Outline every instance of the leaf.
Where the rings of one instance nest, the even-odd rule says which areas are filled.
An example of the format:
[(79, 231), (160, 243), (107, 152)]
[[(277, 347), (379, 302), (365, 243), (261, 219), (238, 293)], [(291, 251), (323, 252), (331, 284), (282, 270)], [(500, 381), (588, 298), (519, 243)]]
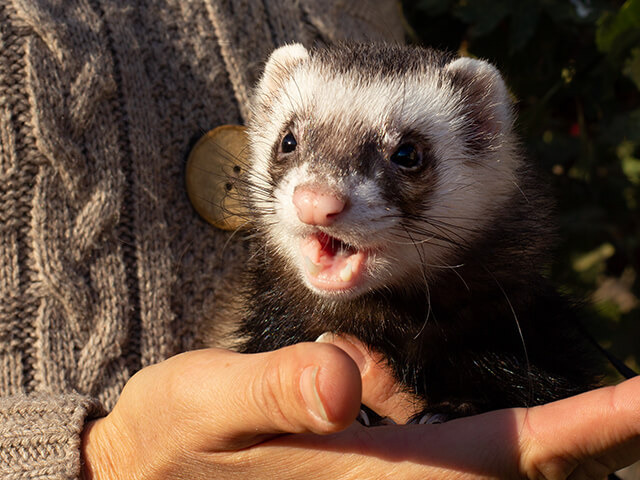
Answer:
[(637, 275), (633, 267), (627, 267), (620, 277), (608, 276), (603, 276), (598, 279), (598, 288), (593, 294), (592, 298), (596, 304), (608, 302), (614, 304), (619, 312), (623, 313), (627, 313), (640, 305), (638, 299), (632, 289), (636, 279)]
[(622, 168), (629, 181), (637, 185), (640, 185), (640, 159), (632, 157), (627, 157), (622, 160)]
[(630, 37), (636, 37), (640, 29), (640, 0), (627, 0), (616, 14), (606, 13), (602, 16), (598, 22), (598, 27), (596, 33), (596, 43), (600, 51), (605, 52), (611, 52), (616, 50), (623, 49), (628, 42)]
[(640, 185), (640, 160), (634, 157), (633, 155), (636, 145), (635, 143), (625, 139), (617, 148), (617, 154), (621, 162), (622, 169), (625, 175), (630, 182), (636, 185)]
[(640, 47), (637, 47), (631, 50), (631, 55), (626, 61), (623, 69), (623, 73), (631, 79), (635, 83), (636, 87), (640, 90)]
[(613, 256), (615, 252), (614, 246), (609, 243), (606, 243), (592, 251), (580, 256), (573, 261), (573, 267), (576, 272), (584, 272), (602, 264), (609, 258)]

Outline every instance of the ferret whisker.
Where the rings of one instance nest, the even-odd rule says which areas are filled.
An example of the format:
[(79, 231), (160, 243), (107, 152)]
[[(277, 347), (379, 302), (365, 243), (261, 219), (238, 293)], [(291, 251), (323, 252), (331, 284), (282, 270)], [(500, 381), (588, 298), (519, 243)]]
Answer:
[(243, 236), (243, 240), (247, 241), (255, 239), (264, 237), (264, 233), (262, 232), (255, 232), (255, 231), (252, 233), (247, 233)]
[(450, 233), (460, 238), (464, 238), (456, 230), (463, 232), (472, 234), (477, 232), (477, 229), (473, 227), (467, 227), (449, 222), (438, 220), (429, 216), (423, 216), (421, 221), (432, 226), (436, 227), (440, 227), (444, 229)]
[[(297, 106), (302, 105), (303, 101), (303, 96), (299, 86), (296, 78), (291, 78), (292, 81), (298, 94), (298, 102), (295, 101), (290, 93), (289, 89), (282, 89), (281, 91), (286, 97), (289, 103), (290, 111), (295, 111)], [(287, 67), (280, 67), (284, 69)]]
[(433, 241), (445, 242), (445, 246), (451, 246), (452, 244), (449, 239), (439, 236), (436, 234), (432, 234), (425, 238), (412, 242), (411, 239), (401, 234), (395, 235), (409, 241), (403, 242), (395, 240), (391, 240), (389, 241), (397, 245), (427, 245), (444, 246), (441, 244), (437, 244)]
[(430, 268), (437, 269), (455, 270), (464, 267), (465, 265), (464, 263), (455, 265), (437, 264), (429, 263), (425, 263), (426, 266)]
[(247, 353), (278, 349), (287, 345), (316, 339), (323, 332), (352, 335), (380, 354), (402, 386), (421, 400), (416, 413), (441, 413), (455, 417), (508, 407), (528, 406), (579, 393), (594, 384), (582, 355), (571, 356), (561, 346), (574, 340), (566, 320), (575, 318), (574, 310), (547, 281), (540, 269), (548, 249), (550, 225), (547, 193), (519, 150), (508, 87), (495, 67), (486, 62), (413, 47), (373, 44), (327, 46), (307, 51), (301, 44), (281, 47), (272, 54), (256, 92), (247, 129), (250, 152), (239, 152), (233, 179), (219, 181), (229, 190), (227, 206), (238, 200), (247, 211), (239, 214), (243, 233), (249, 249), (240, 288), (232, 297), (240, 312), (237, 349)]
[[(461, 275), (456, 271), (459, 269), (464, 267), (465, 265), (464, 263), (453, 265), (446, 264), (445, 262), (441, 262), (441, 264), (438, 264), (423, 262), (424, 266), (434, 269), (444, 269), (453, 271), (460, 280), (464, 286), (466, 290), (470, 292), (470, 287)], [(421, 244), (422, 242), (417, 241), (412, 243), (415, 245)], [(412, 242), (402, 243), (403, 244), (411, 244)], [(436, 261), (440, 256), (435, 256)], [(437, 244), (435, 246), (443, 246)], [(410, 238), (409, 232), (407, 232), (409, 235)]]
[(465, 161), (473, 164), (477, 166), (484, 169), (491, 170), (492, 172), (509, 180), (511, 184), (515, 186), (527, 203), (530, 203), (528, 197), (522, 189), (519, 183), (516, 175), (511, 171), (506, 171), (495, 166), (481, 159), (460, 158), (457, 160)]
[(527, 204), (531, 204), (530, 203), (528, 196), (525, 193), (515, 178), (514, 180), (513, 178), (512, 183), (517, 189), (521, 195), (524, 199)]
[[(417, 232), (413, 232), (423, 237), (428, 237), (420, 244), (427, 245), (431, 245), (444, 248), (456, 247), (457, 248), (462, 248), (458, 243), (447, 237), (439, 234), (435, 232), (423, 232), (425, 231)], [(409, 239), (401, 234), (397, 234), (400, 238)]]
[(245, 227), (250, 223), (249, 221), (245, 221), (240, 225), (236, 228), (232, 230), (231, 234), (228, 237), (223, 245), (222, 250), (223, 254), (225, 252), (231, 241), (233, 239), (240, 233), (243, 231), (244, 227)]
[(300, 88), (300, 86), (297, 81), (298, 80), (294, 78), (293, 81), (294, 84), (298, 93), (299, 99), (299, 104), (303, 104), (305, 99)]
[(439, 231), (443, 235), (452, 241), (453, 241), (453, 237), (457, 239), (456, 244), (469, 246), (469, 241), (456, 231), (457, 227), (451, 225), (444, 222), (435, 222), (430, 220), (426, 222), (432, 227)]
[(520, 338), (527, 369), (528, 373), (530, 402), (533, 394), (533, 387), (531, 373), (531, 365), (528, 350), (520, 322), (514, 307), (507, 293), (504, 289), (501, 283), (495, 276), (492, 271), (488, 269), (484, 264), (483, 267), (484, 269), (494, 281), (503, 295), (512, 314)]
[(255, 249), (255, 251), (251, 254), (247, 260), (247, 263), (252, 261), (258, 256), (267, 252), (268, 250), (265, 244)]
[[(426, 291), (427, 311), (425, 319), (420, 329), (417, 333), (413, 338), (414, 341), (418, 339), (424, 330), (427, 324), (432, 313), (431, 295), (428, 281), (426, 275), (426, 268), (424, 254), (418, 246), (418, 245), (414, 243), (414, 246), (420, 260), (422, 266), (421, 271), (422, 277), (424, 282), (424, 286)], [(410, 233), (408, 229), (404, 226), (406, 232), (409, 238), (412, 238)]]
[[(427, 218), (437, 220), (444, 218), (444, 219), (453, 220), (477, 221), (477, 218), (459, 216), (449, 215), (434, 215), (430, 213)], [(421, 218), (418, 215), (417, 218)], [(470, 227), (469, 230), (471, 230)], [(453, 225), (455, 224), (450, 224)]]
[(238, 185), (244, 188), (251, 188), (252, 191), (259, 191), (264, 193), (265, 195), (271, 193), (263, 187), (250, 182), (242, 177), (233, 177), (229, 174), (213, 172), (200, 167), (194, 167), (206, 173), (212, 177), (227, 180), (230, 185)]
[(435, 225), (435, 224), (463, 231), (470, 232), (476, 231), (476, 228), (445, 221), (440, 219), (445, 218), (449, 220), (461, 219), (464, 220), (478, 220), (464, 217), (437, 216), (432, 215), (429, 213), (417, 214), (414, 213), (403, 216), (397, 216), (400, 218), (413, 221), (415, 223), (425, 223)]
[[(451, 247), (452, 245), (455, 246), (451, 241), (445, 238), (438, 237), (436, 236), (432, 236), (429, 240), (428, 242), (424, 242), (423, 244), (427, 245), (431, 245), (437, 247), (444, 248), (446, 249)], [(405, 237), (400, 237), (403, 238), (407, 238)]]
[(445, 241), (450, 244), (462, 248), (467, 248), (469, 245), (467, 241), (458, 235), (456, 234), (457, 240), (451, 237), (446, 230), (436, 225), (429, 224), (429, 227), (433, 227), (436, 231), (429, 229), (424, 226), (418, 226), (414, 224), (406, 225), (412, 232), (421, 236), (422, 237), (433, 237), (439, 240)]

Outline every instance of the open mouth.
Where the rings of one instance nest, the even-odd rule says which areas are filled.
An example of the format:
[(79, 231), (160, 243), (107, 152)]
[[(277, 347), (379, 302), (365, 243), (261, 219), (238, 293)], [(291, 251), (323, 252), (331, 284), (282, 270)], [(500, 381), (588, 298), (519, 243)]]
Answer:
[(364, 262), (367, 256), (365, 251), (358, 250), (352, 246), (321, 232), (316, 232), (301, 240), (300, 248), (303, 259), (303, 268), (310, 284), (320, 290), (331, 292), (348, 290), (358, 285), (363, 280)]

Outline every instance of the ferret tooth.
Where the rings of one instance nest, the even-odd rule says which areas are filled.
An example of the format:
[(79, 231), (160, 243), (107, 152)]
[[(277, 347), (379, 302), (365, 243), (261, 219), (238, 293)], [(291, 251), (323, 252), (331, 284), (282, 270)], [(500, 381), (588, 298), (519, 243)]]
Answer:
[(340, 271), (339, 275), (341, 280), (345, 282), (347, 282), (351, 279), (353, 274), (351, 264), (347, 262), (347, 265)]
[(313, 276), (315, 276), (320, 272), (321, 268), (321, 266), (314, 263), (310, 258), (306, 257), (304, 257), (304, 259), (307, 271)]

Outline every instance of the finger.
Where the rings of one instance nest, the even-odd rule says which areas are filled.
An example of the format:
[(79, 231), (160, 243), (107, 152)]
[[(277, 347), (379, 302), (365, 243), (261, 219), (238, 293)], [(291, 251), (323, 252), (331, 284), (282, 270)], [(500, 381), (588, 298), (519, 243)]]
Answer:
[(367, 428), (356, 424), (346, 430), (327, 436), (300, 435), (276, 437), (255, 448), (239, 452), (241, 462), (250, 465), (265, 456), (283, 466), (281, 480), (305, 478), (309, 471), (319, 472), (312, 478), (371, 479), (379, 479), (383, 471), (384, 478), (405, 479), (432, 478), (461, 479), (494, 478), (519, 478), (515, 411), (505, 410), (496, 415), (471, 417), (436, 425), (399, 425)]
[(530, 409), (523, 420), (522, 443), (522, 470), (529, 471), (536, 469), (549, 478), (598, 478), (630, 464), (640, 459), (640, 377), (623, 382), (616, 386), (603, 388), (561, 401)]
[[(312, 451), (317, 453), (303, 462), (298, 457), (288, 470), (292, 475), (281, 478), (298, 478), (296, 469), (317, 457), (327, 461), (327, 455), (338, 453), (323, 472), (330, 472), (329, 467), (345, 473), (339, 478), (379, 478), (380, 471), (390, 478), (444, 478), (453, 479), (488, 478), (525, 478), (572, 479), (601, 478), (640, 459), (640, 377), (614, 387), (606, 388), (531, 409), (507, 409), (455, 420), (439, 425), (410, 425), (367, 428), (356, 426), (333, 435), (321, 437), (308, 435), (278, 437), (264, 444), (273, 460), (287, 462), (287, 453), (293, 445), (302, 453)], [(248, 454), (266, 453), (254, 450)]]
[(186, 353), (169, 360), (173, 371), (171, 392), (181, 406), (174, 409), (173, 415), (191, 420), (197, 424), (188, 426), (201, 431), (202, 444), (213, 450), (217, 443), (227, 449), (241, 448), (255, 443), (264, 437), (282, 433), (310, 432), (324, 434), (339, 431), (353, 422), (359, 410), (361, 387), (358, 369), (350, 357), (334, 346), (305, 343), (270, 352), (249, 355), (214, 349)]
[(354, 337), (343, 335), (338, 336), (330, 333), (324, 333), (316, 342), (330, 343), (345, 351), (354, 361), (358, 365), (362, 382), (362, 403), (384, 417), (392, 418), (396, 423), (404, 423), (422, 409), (422, 402), (416, 397), (407, 392), (404, 388), (394, 377), (382, 355), (372, 351)]

